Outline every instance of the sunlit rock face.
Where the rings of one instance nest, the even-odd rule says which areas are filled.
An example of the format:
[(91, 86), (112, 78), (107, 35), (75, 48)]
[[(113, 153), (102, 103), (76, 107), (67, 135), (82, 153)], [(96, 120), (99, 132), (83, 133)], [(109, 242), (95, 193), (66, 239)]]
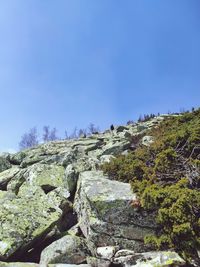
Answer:
[(135, 251), (143, 251), (147, 249), (144, 245), (143, 240), (145, 235), (152, 234), (155, 228), (155, 224), (154, 215), (143, 212), (140, 212), (134, 209), (131, 205), (132, 201), (136, 200), (136, 195), (132, 192), (129, 184), (124, 183), (107, 179), (101, 171), (87, 171), (80, 174), (75, 198), (74, 207), (80, 222), (80, 227), (90, 246), (92, 247), (90, 249), (95, 256), (95, 248), (109, 245), (129, 248)]
[[(164, 117), (158, 117), (146, 122), (116, 127), (112, 130), (73, 140), (66, 140), (49, 142), (14, 154), (6, 154), (0, 158), (0, 266), (11, 266), (20, 267), (29, 266), (36, 267), (39, 262), (48, 266), (86, 266), (144, 266), (142, 261), (149, 249), (143, 242), (144, 235), (153, 233), (156, 227), (154, 214), (149, 214), (132, 207), (132, 202), (136, 199), (136, 195), (132, 192), (129, 184), (111, 180), (100, 171), (101, 164), (120, 154), (125, 154), (130, 150), (134, 149), (132, 142), (132, 137), (137, 135), (143, 138), (147, 130), (157, 125)], [(157, 259), (168, 256), (172, 263), (176, 262), (176, 266), (182, 266), (183, 262), (176, 254), (161, 254), (152, 254), (148, 257), (150, 265)], [(149, 137), (142, 140), (147, 145), (154, 140)], [(159, 266), (166, 266), (166, 261), (163, 260)]]

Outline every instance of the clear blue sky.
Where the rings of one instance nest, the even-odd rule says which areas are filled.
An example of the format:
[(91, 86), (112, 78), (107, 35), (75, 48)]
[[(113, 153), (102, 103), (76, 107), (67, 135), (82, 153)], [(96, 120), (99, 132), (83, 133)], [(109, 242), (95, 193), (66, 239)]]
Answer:
[(0, 0), (0, 7), (0, 150), (17, 149), (22, 134), (35, 125), (41, 132), (43, 125), (56, 126), (61, 137), (66, 129), (71, 130), (75, 127), (87, 127), (91, 121), (104, 129), (112, 124), (124, 124), (130, 119), (136, 119), (140, 114), (156, 112), (178, 111), (182, 108), (199, 107), (200, 100), (200, 0), (78, 0)]

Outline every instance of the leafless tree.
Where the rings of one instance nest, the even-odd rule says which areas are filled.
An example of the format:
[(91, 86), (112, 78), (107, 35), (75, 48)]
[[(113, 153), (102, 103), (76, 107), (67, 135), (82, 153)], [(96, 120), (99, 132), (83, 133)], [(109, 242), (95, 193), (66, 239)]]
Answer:
[(79, 129), (78, 133), (78, 137), (84, 137), (82, 136), (86, 137), (87, 133), (86, 129)]
[(20, 140), (19, 146), (20, 150), (21, 150), (32, 147), (38, 145), (39, 141), (38, 143), (38, 138), (37, 129), (38, 128), (34, 127), (30, 129), (28, 133), (25, 133), (21, 138), (21, 142)]
[(78, 137), (77, 131), (78, 131), (77, 127), (76, 126), (71, 134), (70, 133), (69, 139), (77, 139)]
[(93, 134), (99, 132), (99, 127), (96, 126), (92, 123), (90, 123), (88, 127), (89, 133), (89, 134)]
[(59, 140), (57, 139), (59, 139), (57, 135), (57, 129), (54, 127), (51, 131), (49, 137), (49, 141)]
[(57, 134), (57, 129), (54, 127), (51, 131), (49, 126), (44, 126), (43, 129), (43, 133), (44, 131), (43, 136), (43, 141), (45, 142), (57, 140), (58, 138), (56, 132)]
[(71, 138), (69, 136), (67, 131), (66, 129), (64, 135), (65, 133), (65, 139), (67, 139), (67, 140)]

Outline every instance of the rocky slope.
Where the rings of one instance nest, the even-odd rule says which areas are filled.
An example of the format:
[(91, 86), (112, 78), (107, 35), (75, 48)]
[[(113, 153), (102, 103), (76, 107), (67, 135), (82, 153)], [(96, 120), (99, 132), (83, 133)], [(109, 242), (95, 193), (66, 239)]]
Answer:
[(174, 251), (152, 251), (143, 241), (144, 236), (149, 233), (153, 233), (156, 227), (154, 214), (139, 210), (131, 204), (137, 202), (137, 196), (132, 191), (129, 184), (111, 180), (103, 174), (100, 168), (101, 164), (121, 153), (125, 154), (133, 148), (133, 137), (137, 136), (142, 139), (143, 144), (147, 146), (153, 141), (150, 136), (145, 135), (146, 131), (163, 120), (164, 116), (159, 116), (149, 121), (123, 126), (116, 127), (113, 131), (109, 130), (101, 134), (97, 134), (76, 140), (67, 140), (50, 142), (15, 154), (3, 154), (0, 158), (0, 212), (1, 216), (0, 223), (0, 266), (12, 266), (16, 267), (31, 266), (76, 266), (152, 266), (184, 266), (185, 262)]

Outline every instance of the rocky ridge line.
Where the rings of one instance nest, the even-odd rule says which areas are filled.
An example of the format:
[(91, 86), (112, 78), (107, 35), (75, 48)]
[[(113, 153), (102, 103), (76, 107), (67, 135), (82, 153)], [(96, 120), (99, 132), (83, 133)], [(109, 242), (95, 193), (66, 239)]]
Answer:
[(118, 126), (112, 131), (107, 131), (76, 140), (67, 140), (50, 142), (15, 154), (3, 154), (0, 158), (0, 212), (1, 216), (0, 223), (0, 267), (48, 266), (55, 267), (74, 266), (74, 264), (84, 267), (95, 266), (103, 267), (116, 266), (172, 266), (182, 266), (186, 263), (173, 251), (152, 252), (148, 246), (144, 245), (143, 239), (146, 234), (153, 233), (155, 229), (155, 216), (146, 212), (140, 212), (131, 206), (131, 202), (136, 199), (136, 195), (132, 192), (129, 184), (111, 180), (102, 173), (100, 169), (101, 164), (121, 153), (126, 154), (130, 149), (134, 149), (133, 136), (140, 136), (142, 144), (147, 146), (153, 141), (151, 136), (145, 135), (147, 130), (159, 124), (165, 116), (158, 116), (147, 122), (137, 123), (126, 126)]

